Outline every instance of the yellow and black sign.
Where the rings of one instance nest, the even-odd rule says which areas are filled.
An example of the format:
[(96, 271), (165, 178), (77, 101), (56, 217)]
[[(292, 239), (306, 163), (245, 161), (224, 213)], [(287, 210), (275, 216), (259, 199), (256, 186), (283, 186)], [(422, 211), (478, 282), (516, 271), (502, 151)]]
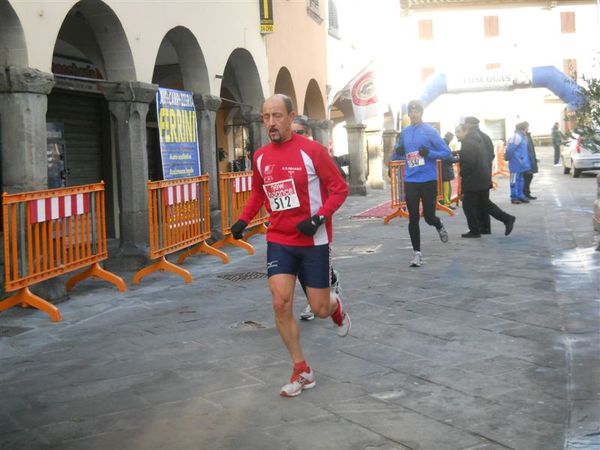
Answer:
[(274, 33), (273, 7), (272, 0), (259, 0), (260, 8), (260, 32), (263, 34), (270, 33)]

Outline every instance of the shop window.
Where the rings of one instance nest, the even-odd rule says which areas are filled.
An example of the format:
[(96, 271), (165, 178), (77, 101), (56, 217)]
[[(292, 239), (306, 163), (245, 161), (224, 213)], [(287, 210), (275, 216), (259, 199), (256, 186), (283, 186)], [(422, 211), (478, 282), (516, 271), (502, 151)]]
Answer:
[(433, 40), (433, 20), (418, 20), (418, 36), (419, 40)]
[(577, 80), (577, 63), (576, 59), (566, 59), (564, 60), (563, 61), (563, 72), (574, 80)]
[(561, 33), (576, 33), (575, 20), (575, 12), (561, 12)]
[(499, 23), (498, 16), (484, 16), (484, 37), (495, 37), (499, 36)]
[(429, 75), (430, 75), (435, 72), (435, 68), (431, 66), (427, 66), (429, 67), (422, 67), (421, 70), (421, 81), (423, 81), (429, 77)]

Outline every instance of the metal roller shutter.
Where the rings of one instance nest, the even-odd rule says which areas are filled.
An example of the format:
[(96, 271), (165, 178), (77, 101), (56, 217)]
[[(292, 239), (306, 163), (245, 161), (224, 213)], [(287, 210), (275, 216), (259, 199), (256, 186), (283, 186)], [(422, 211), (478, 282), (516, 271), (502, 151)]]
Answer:
[(52, 92), (48, 97), (47, 122), (64, 123), (65, 155), (65, 165), (67, 172), (67, 186), (95, 183), (103, 180), (103, 147), (104, 137), (103, 97), (96, 95), (84, 95), (61, 92)]

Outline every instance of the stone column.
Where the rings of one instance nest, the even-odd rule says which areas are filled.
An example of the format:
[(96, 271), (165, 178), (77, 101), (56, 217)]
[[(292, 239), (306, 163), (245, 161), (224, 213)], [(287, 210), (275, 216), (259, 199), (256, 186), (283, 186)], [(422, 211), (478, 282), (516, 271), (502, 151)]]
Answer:
[(368, 187), (372, 189), (384, 189), (385, 185), (382, 177), (383, 157), (383, 146), (381, 140), (381, 135), (379, 130), (368, 133), (367, 139), (368, 161), (368, 167), (369, 167), (367, 183)]
[(266, 144), (269, 140), (268, 136), (264, 127), (262, 118), (262, 114), (255, 112), (248, 113), (243, 114), (244, 119), (248, 121), (249, 125), (250, 132), (250, 136), (249, 136), (253, 152), (262, 146)]
[(52, 74), (45, 73), (35, 69), (19, 67), (8, 67), (0, 71), (0, 145), (2, 161), (2, 191), (10, 193), (47, 189), (46, 120), (47, 104), (47, 96), (51, 91), (54, 85), (54, 78)]
[(366, 127), (364, 124), (345, 125), (348, 138), (348, 147), (350, 163), (349, 166), (349, 195), (366, 195), (365, 172), (366, 167), (364, 141), (364, 131)]
[[(116, 149), (118, 174), (118, 182), (120, 237), (121, 256), (133, 256), (146, 257), (149, 242), (147, 200), (148, 162), (147, 153), (146, 130), (146, 117), (150, 103), (154, 100), (158, 85), (132, 81), (108, 84), (104, 88), (104, 94), (108, 101), (109, 107), (113, 120)], [(144, 264), (144, 258), (140, 258), (140, 263)]]
[(317, 120), (313, 120), (309, 120), (309, 125), (313, 132), (313, 139), (319, 142), (327, 148), (329, 144), (329, 137), (330, 121), (325, 120), (321, 121)]
[(383, 179), (389, 182), (390, 181), (389, 172), (389, 162), (390, 162), (396, 140), (399, 133), (394, 130), (383, 130), (383, 158), (382, 173)]
[(197, 115), (199, 138), (201, 169), (202, 173), (208, 173), (210, 178), (210, 209), (215, 210), (219, 209), (219, 198), (218, 161), (217, 156), (215, 127), (217, 111), (219, 110), (221, 103), (220, 97), (209, 95), (195, 94), (194, 99)]

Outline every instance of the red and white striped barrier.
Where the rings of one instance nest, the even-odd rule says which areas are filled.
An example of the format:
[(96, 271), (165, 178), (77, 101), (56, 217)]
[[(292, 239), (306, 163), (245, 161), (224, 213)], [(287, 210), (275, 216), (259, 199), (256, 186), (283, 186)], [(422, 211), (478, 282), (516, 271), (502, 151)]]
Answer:
[(75, 194), (29, 201), (30, 224), (38, 223), (51, 220), (79, 215), (89, 212), (89, 193)]
[(164, 188), (165, 203), (169, 206), (198, 199), (198, 188), (196, 183), (189, 183), (183, 185), (169, 186)]

